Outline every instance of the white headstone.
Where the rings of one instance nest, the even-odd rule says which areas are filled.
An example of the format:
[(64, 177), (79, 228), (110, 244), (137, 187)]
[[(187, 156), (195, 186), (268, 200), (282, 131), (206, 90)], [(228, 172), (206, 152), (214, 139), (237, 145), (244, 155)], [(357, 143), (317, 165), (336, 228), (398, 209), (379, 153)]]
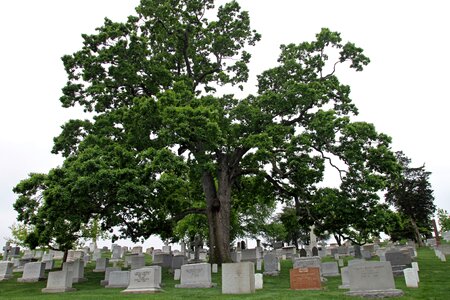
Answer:
[(58, 271), (54, 272), (49, 272), (48, 277), (47, 284), (46, 288), (40, 290), (44, 293), (57, 293), (75, 291), (76, 289), (72, 287), (72, 274), (71, 272), (63, 271)]
[(180, 281), (181, 275), (181, 269), (175, 269), (174, 272), (174, 280), (178, 281), (179, 279)]
[(212, 264), (212, 273), (218, 273), (218, 265), (216, 264)]
[(263, 274), (259, 273), (256, 273), (255, 276), (255, 287), (256, 291), (258, 289), (263, 289)]
[(243, 262), (239, 263), (226, 263), (222, 264), (222, 294), (238, 294), (255, 293), (255, 287), (254, 264), (251, 262)]
[(418, 288), (418, 283), (415, 270), (412, 268), (407, 268), (403, 270), (403, 271), (406, 284), (407, 287), (412, 288)]
[(143, 268), (130, 271), (130, 281), (128, 286), (126, 290), (122, 291), (124, 293), (157, 293), (162, 291), (160, 286), (161, 280), (161, 266), (151, 266)]

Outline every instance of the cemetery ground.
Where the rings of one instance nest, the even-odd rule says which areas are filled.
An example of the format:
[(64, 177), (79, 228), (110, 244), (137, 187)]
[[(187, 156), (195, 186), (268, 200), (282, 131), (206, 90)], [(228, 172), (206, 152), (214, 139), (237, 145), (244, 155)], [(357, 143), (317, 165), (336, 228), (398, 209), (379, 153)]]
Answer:
[[(221, 271), (212, 274), (212, 282), (217, 284), (215, 288), (198, 289), (186, 289), (174, 288), (179, 281), (173, 280), (173, 275), (164, 268), (162, 278), (164, 292), (157, 294), (121, 294), (122, 288), (110, 289), (100, 286), (100, 282), (104, 277), (104, 273), (96, 273), (91, 271), (95, 268), (95, 263), (89, 263), (85, 270), (85, 276), (89, 281), (72, 284), (76, 291), (56, 294), (42, 294), (41, 289), (46, 287), (46, 281), (31, 283), (21, 283), (16, 281), (22, 274), (15, 271), (14, 278), (7, 281), (0, 282), (0, 299), (184, 299), (296, 299), (361, 299), (357, 297), (344, 296), (345, 290), (337, 288), (341, 283), (341, 277), (329, 277), (321, 291), (297, 291), (289, 289), (289, 271), (293, 263), (289, 260), (282, 261), (280, 276), (274, 277), (264, 275), (264, 288), (252, 294), (226, 295), (221, 295)], [(450, 262), (441, 262), (430, 248), (423, 248), (418, 250), (418, 261), (420, 270), (419, 274), (420, 278), (419, 288), (407, 288), (403, 276), (395, 278), (396, 288), (404, 291), (404, 296), (393, 299), (450, 299)], [(146, 265), (151, 264), (151, 258), (146, 254)], [(60, 267), (60, 261), (57, 261), (56, 268)], [(326, 261), (333, 260), (327, 257)]]

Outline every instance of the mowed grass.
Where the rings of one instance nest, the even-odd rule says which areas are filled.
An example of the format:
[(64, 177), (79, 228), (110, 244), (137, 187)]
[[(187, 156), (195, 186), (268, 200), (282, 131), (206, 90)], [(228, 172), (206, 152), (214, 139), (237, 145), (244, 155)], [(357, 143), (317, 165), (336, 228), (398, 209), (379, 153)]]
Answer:
[[(346, 290), (337, 289), (341, 282), (340, 277), (329, 277), (322, 290), (318, 291), (295, 291), (289, 289), (289, 270), (292, 266), (291, 261), (282, 261), (282, 273), (277, 277), (264, 276), (264, 288), (253, 294), (237, 295), (221, 295), (221, 273), (212, 274), (213, 281), (218, 286), (208, 289), (179, 289), (174, 286), (179, 282), (173, 280), (173, 275), (163, 269), (163, 292), (158, 294), (121, 294), (122, 289), (108, 289), (99, 285), (105, 274), (92, 272), (94, 264), (89, 264), (85, 270), (85, 276), (89, 281), (72, 285), (78, 290), (69, 293), (51, 294), (42, 294), (41, 289), (46, 287), (46, 282), (30, 283), (18, 283), (17, 278), (21, 277), (21, 273), (14, 273), (14, 278), (0, 283), (0, 299), (7, 299), (180, 299), (184, 300), (205, 299), (291, 299), (359, 299), (343, 295)], [(450, 262), (442, 262), (435, 256), (433, 251), (427, 248), (418, 249), (419, 274), (420, 278), (419, 288), (415, 289), (406, 287), (403, 277), (395, 277), (396, 288), (404, 290), (405, 295), (395, 299), (450, 299)]]

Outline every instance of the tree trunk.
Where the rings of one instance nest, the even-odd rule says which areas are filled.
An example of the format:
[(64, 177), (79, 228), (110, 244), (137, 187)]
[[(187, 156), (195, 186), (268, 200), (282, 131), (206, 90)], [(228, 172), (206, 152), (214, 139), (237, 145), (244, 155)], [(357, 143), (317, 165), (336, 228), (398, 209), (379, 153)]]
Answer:
[(231, 202), (231, 181), (227, 167), (218, 169), (218, 186), (216, 189), (216, 184), (212, 175), (209, 171), (203, 171), (202, 184), (206, 199), (209, 231), (210, 255), (210, 262), (220, 264), (228, 262), (231, 262), (230, 249), (230, 224)]
[(411, 218), (410, 220), (411, 220), (412, 227), (413, 227), (416, 240), (419, 246), (419, 247), (423, 247), (424, 245), (420, 235), (419, 229), (415, 221)]

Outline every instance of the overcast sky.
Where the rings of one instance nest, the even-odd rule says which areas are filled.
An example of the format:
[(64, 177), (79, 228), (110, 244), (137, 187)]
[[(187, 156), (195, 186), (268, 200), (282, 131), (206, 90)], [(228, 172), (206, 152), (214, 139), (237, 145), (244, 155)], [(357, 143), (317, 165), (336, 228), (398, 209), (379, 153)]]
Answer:
[[(372, 63), (362, 72), (344, 73), (340, 80), (352, 87), (351, 97), (361, 112), (358, 119), (374, 123), (378, 131), (384, 132), (393, 138), (392, 147), (394, 151), (401, 150), (412, 160), (414, 166), (425, 164), (427, 170), (432, 172), (431, 181), (437, 207), (450, 210), (450, 186), (447, 179), (450, 163), (448, 157), (450, 143), (448, 139), (450, 103), (449, 98), (450, 41), (448, 31), (450, 27), (449, 6), (446, 1), (408, 1), (400, 0), (356, 1), (240, 0), (242, 7), (250, 12), (252, 26), (262, 34), (262, 41), (250, 50), (253, 55), (251, 67), (253, 76), (274, 65), (279, 53), (279, 45), (313, 40), (323, 26), (339, 32), (344, 41), (350, 41), (363, 48)], [(139, 1), (111, 0), (21, 0), (23, 1), (0, 1), (0, 101), (0, 244), (5, 243), (3, 238), (10, 235), (9, 227), (15, 220), (16, 214), (12, 206), (16, 198), (11, 189), (30, 172), (45, 172), (61, 163), (63, 159), (50, 153), (53, 138), (59, 134), (61, 125), (70, 118), (77, 117), (78, 112), (61, 107), (59, 99), (66, 77), (60, 58), (65, 54), (70, 54), (80, 49), (82, 45), (81, 33), (94, 33), (95, 28), (101, 25), (105, 16), (115, 21), (122, 21), (132, 13)]]

